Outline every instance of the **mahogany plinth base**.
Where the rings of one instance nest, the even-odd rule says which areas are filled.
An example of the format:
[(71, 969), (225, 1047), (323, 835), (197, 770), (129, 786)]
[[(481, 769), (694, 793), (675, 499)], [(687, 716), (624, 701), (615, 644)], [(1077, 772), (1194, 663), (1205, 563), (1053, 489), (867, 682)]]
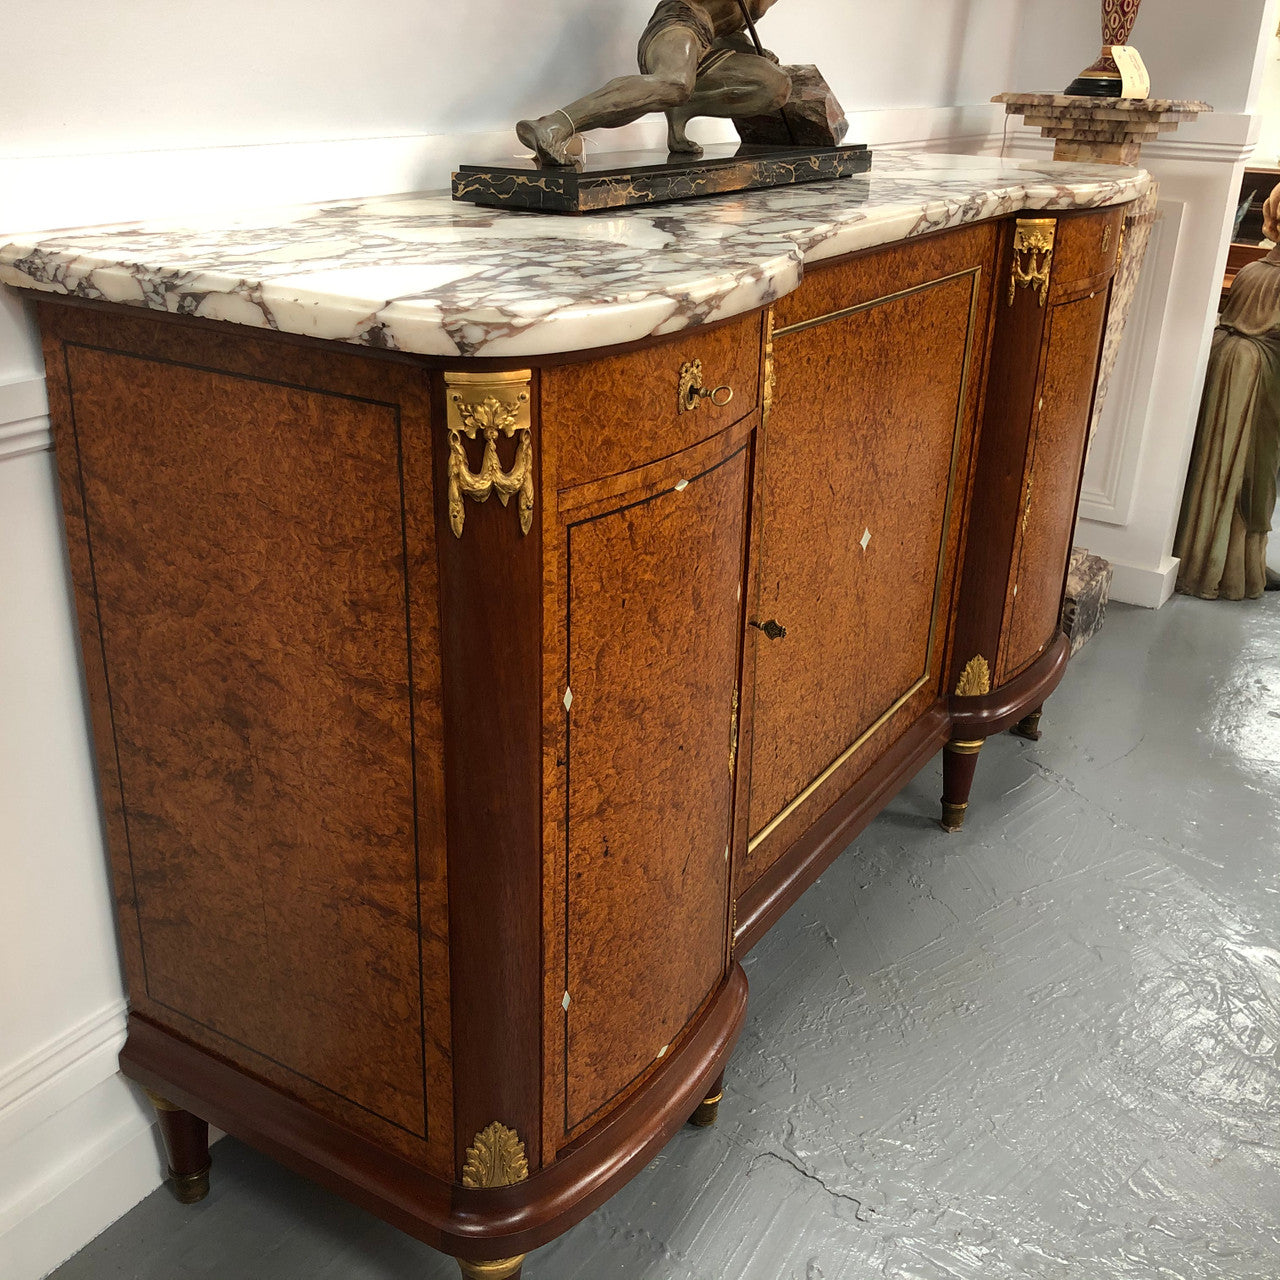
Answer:
[(466, 1261), (467, 1266), (511, 1261), (557, 1237), (598, 1207), (649, 1162), (685, 1122), (721, 1075), (743, 1025), (748, 983), (740, 965), (736, 965), (681, 1041), (649, 1079), (603, 1122), (564, 1149), (558, 1159), (515, 1186), (473, 1191), (448, 1183), (354, 1133), (284, 1093), (235, 1069), (215, 1056), (132, 1013), (119, 1064), (126, 1075), (183, 1107), (194, 1108), (218, 1127), (418, 1239)]
[(179, 1203), (194, 1204), (204, 1199), (209, 1192), (211, 1162), (208, 1139), (209, 1127), (207, 1121), (169, 1101), (166, 1097), (147, 1089), (146, 1093), (154, 1108), (167, 1156), (169, 1189)]
[(1039, 741), (1042, 736), (1039, 726), (1043, 709), (1040, 707), (1031, 712), (1011, 728), (1010, 732), (1014, 735), (1030, 741)]
[(907, 779), (914, 776), (947, 740), (949, 722), (946, 704), (940, 703), (928, 711), (859, 779), (858, 784), (833, 804), (804, 835), (797, 839), (763, 876), (737, 899), (738, 920), (735, 935), (735, 954), (740, 957), (749, 950), (895, 796)]
[(695, 1127), (706, 1128), (714, 1126), (718, 1117), (718, 1108), (724, 1093), (724, 1078), (722, 1073), (713, 1084), (708, 1094), (698, 1106), (688, 1122)]
[(1030, 712), (1041, 707), (1063, 678), (1069, 658), (1069, 639), (1060, 631), (1036, 660), (1011, 680), (986, 695), (968, 697), (950, 696), (952, 736), (958, 739), (984, 738), (1002, 732), (1027, 717)]

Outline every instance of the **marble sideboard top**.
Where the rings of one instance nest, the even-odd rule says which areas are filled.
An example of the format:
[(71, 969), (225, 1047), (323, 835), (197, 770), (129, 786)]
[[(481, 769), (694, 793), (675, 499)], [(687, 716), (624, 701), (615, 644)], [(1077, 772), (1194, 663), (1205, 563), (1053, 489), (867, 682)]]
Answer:
[(750, 311), (796, 288), (806, 263), (1023, 210), (1068, 210), (1126, 202), (1147, 190), (1146, 172), (1128, 168), (879, 150), (871, 173), (826, 183), (577, 217), (490, 210), (453, 202), (446, 194), (426, 193), (251, 211), (242, 214), (1, 237), (0, 278), (5, 284), (373, 347), (441, 356), (519, 357), (590, 349), (664, 334)]

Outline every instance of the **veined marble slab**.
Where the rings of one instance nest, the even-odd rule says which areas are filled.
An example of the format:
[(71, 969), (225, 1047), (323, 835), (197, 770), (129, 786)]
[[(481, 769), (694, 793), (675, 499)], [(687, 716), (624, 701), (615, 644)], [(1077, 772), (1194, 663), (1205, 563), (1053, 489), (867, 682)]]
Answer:
[(0, 281), (11, 285), (372, 347), (441, 356), (519, 357), (575, 351), (627, 342), (741, 314), (795, 289), (806, 263), (1023, 210), (1067, 210), (1121, 203), (1144, 193), (1151, 181), (1146, 171), (1120, 167), (877, 151), (871, 173), (831, 182), (574, 218), (483, 209), (454, 202), (441, 192), (249, 211), (244, 214), (11, 236), (0, 250)]

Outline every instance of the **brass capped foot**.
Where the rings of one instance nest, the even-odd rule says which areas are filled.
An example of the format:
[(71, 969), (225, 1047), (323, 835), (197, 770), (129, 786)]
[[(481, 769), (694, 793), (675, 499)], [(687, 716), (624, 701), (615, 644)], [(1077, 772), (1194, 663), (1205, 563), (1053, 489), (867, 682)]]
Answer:
[(718, 1108), (723, 1096), (723, 1089), (721, 1088), (701, 1102), (689, 1120), (690, 1124), (697, 1127), (713, 1127), (718, 1119)]
[(478, 1262), (456, 1259), (465, 1280), (518, 1280), (525, 1254), (510, 1258)]
[(941, 826), (943, 830), (953, 834), (963, 827), (968, 806), (968, 800), (976, 765), (977, 757), (984, 743), (984, 738), (971, 739), (953, 739), (946, 744), (943, 755), (944, 775)]
[(1015, 735), (1031, 741), (1040, 741), (1042, 734), (1039, 727), (1042, 713), (1042, 709), (1037, 708), (1026, 716), (1009, 731)]
[(192, 1173), (178, 1174), (171, 1167), (168, 1171), (168, 1185), (176, 1200), (183, 1204), (193, 1204), (202, 1200), (209, 1194), (211, 1162), (201, 1170)]

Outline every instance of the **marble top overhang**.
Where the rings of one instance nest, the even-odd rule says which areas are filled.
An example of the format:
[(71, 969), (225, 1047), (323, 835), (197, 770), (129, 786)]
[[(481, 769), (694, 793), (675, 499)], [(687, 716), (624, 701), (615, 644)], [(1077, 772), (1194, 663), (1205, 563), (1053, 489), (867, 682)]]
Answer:
[(870, 173), (843, 180), (627, 211), (569, 217), (484, 209), (454, 202), (445, 193), (414, 194), (0, 238), (0, 281), (10, 285), (372, 347), (439, 356), (523, 357), (584, 350), (642, 339), (748, 312), (796, 288), (806, 263), (1025, 210), (1059, 211), (1123, 203), (1143, 193), (1151, 181), (1146, 171), (1115, 166), (880, 151)]

